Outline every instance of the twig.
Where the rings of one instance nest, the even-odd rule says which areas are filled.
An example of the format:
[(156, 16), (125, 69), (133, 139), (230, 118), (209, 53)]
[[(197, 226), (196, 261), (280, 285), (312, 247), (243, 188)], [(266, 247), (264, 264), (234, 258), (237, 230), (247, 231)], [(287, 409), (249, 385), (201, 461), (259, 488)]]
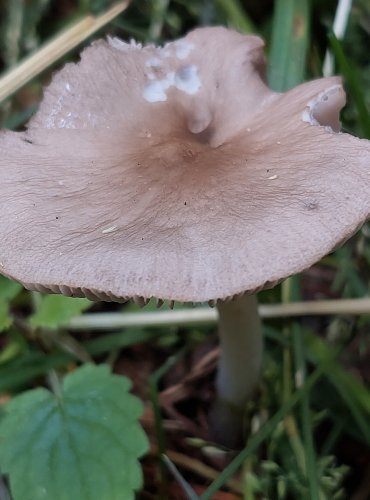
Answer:
[(116, 17), (126, 9), (130, 3), (129, 0), (124, 0), (116, 4), (107, 11), (99, 16), (88, 15), (68, 28), (42, 47), (35, 53), (31, 55), (18, 65), (6, 73), (0, 80), (0, 102), (6, 99), (28, 82), (58, 60)]
[[(153, 327), (216, 324), (218, 318), (216, 309), (200, 307), (192, 309), (181, 309), (169, 311), (126, 313), (97, 313), (85, 314), (70, 321), (66, 326), (69, 330), (110, 330), (133, 327)], [(355, 315), (370, 314), (370, 297), (361, 299), (346, 299), (299, 302), (269, 305), (260, 305), (259, 310), (262, 318), (267, 319), (305, 316), (326, 315)]]

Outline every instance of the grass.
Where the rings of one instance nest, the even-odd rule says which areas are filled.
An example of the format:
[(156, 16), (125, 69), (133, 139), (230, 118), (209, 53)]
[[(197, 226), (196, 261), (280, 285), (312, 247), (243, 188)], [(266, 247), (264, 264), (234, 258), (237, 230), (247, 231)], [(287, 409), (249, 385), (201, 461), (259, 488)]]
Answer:
[[(108, 360), (118, 372), (125, 371), (136, 352), (148, 362), (147, 401), (151, 401), (154, 425), (148, 429), (158, 452), (148, 458), (144, 470), (148, 475), (144, 493), (159, 498), (171, 498), (176, 487), (190, 498), (210, 499), (237, 480), (246, 499), (269, 498), (308, 498), (316, 500), (348, 498), (353, 495), (366, 500), (366, 468), (361, 465), (370, 457), (370, 394), (367, 368), (370, 352), (368, 315), (303, 319), (273, 319), (265, 321), (266, 351), (260, 394), (247, 410), (251, 432), (244, 449), (232, 459), (222, 450), (213, 450), (197, 436), (191, 442), (168, 431), (169, 418), (162, 408), (161, 392), (174, 384), (174, 369), (191, 370), (195, 366), (192, 360), (213, 338), (214, 326), (163, 327), (158, 331), (145, 327), (122, 332), (107, 329), (104, 335), (88, 332), (73, 335), (63, 326), (51, 333), (45, 328), (33, 328), (29, 320), (36, 301), (30, 292), (23, 291), (3, 302), (4, 313), (15, 319), (0, 335), (0, 391), (5, 399), (25, 388), (44, 383), (50, 370), (66, 371), (74, 367), (82, 351), (99, 361)], [(338, 41), (330, 30), (336, 2), (312, 2), (308, 0), (277, 0), (273, 11), (260, 2), (243, 2), (236, 0), (155, 0), (151, 2), (133, 1), (127, 10), (100, 25), (96, 34), (91, 25), (111, 8), (111, 2), (101, 0), (61, 2), (53, 9), (50, 0), (1, 2), (3, 26), (0, 32), (0, 58), (3, 72), (9, 71), (21, 60), (34, 54), (21, 69), (19, 78), (0, 81), (0, 93), (5, 99), (0, 108), (2, 126), (12, 128), (21, 127), (33, 113), (41, 97), (42, 87), (52, 71), (68, 60), (75, 60), (80, 48), (95, 38), (111, 32), (125, 39), (134, 36), (143, 41), (159, 42), (179, 36), (196, 25), (223, 24), (246, 33), (259, 33), (266, 38), (269, 56), (268, 77), (271, 87), (282, 92), (306, 79), (319, 77), (326, 49), (333, 50), (338, 71), (344, 76), (350, 102), (343, 116), (344, 130), (370, 138), (369, 94), (370, 68), (366, 56), (370, 12), (366, 2), (358, 2), (352, 10), (347, 32), (343, 41)], [(363, 230), (344, 247), (298, 278), (293, 278), (273, 290), (260, 293), (264, 303), (289, 302), (301, 299), (357, 297), (367, 293), (370, 274), (369, 231)], [(191, 419), (193, 403), (201, 411), (202, 395), (193, 382), (193, 399), (178, 412)], [(194, 466), (191, 474), (173, 461), (180, 452), (193, 459)], [(211, 484), (198, 465), (201, 460), (220, 472)], [(72, 24), (78, 27), (68, 32), (46, 52), (41, 48), (52, 38)], [(209, 385), (206, 368), (197, 382)], [(173, 418), (172, 425), (186, 425), (179, 415), (179, 421)], [(174, 450), (173, 460), (160, 458)], [(105, 306), (95, 305), (94, 310), (105, 311)], [(145, 395), (145, 387), (137, 385), (136, 389)], [(123, 312), (135, 309), (123, 306)], [(135, 369), (142, 370), (139, 361)]]

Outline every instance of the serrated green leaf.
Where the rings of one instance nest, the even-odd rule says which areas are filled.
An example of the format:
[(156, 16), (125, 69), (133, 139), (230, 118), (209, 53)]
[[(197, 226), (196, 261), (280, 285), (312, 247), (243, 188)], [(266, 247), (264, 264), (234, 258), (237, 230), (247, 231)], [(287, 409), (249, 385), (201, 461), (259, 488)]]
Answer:
[(35, 327), (53, 328), (57, 328), (66, 324), (69, 320), (78, 315), (93, 305), (93, 303), (87, 299), (67, 297), (60, 295), (48, 295), (42, 297), (42, 298), (36, 312), (31, 316), (30, 321), (31, 325)]
[(132, 383), (127, 379), (110, 373), (107, 366), (87, 365), (66, 376), (58, 397), (45, 389), (32, 390), (14, 398), (6, 407), (5, 415), (0, 424), (0, 466), (2, 473), (9, 474), (11, 490), (14, 500), (128, 500), (134, 498), (134, 492), (142, 486), (142, 474), (138, 460), (148, 449), (147, 439), (138, 422), (143, 409), (140, 401), (128, 392)]

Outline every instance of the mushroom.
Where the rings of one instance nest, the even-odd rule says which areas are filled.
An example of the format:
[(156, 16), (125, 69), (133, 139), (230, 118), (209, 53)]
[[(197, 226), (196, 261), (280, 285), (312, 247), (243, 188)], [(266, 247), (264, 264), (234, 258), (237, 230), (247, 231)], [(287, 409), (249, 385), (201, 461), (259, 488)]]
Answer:
[(0, 137), (0, 215), (0, 271), (30, 289), (106, 301), (132, 300), (143, 305), (153, 296), (159, 301), (206, 302), (219, 308), (222, 353), (217, 381), (220, 402), (213, 412), (215, 432), (230, 444), (235, 436), (232, 406), (241, 409), (256, 383), (261, 365), (262, 337), (255, 293), (309, 267), (353, 234), (370, 214), (370, 143), (339, 132), (339, 112), (346, 101), (340, 78), (334, 77), (307, 82), (285, 93), (272, 92), (264, 81), (263, 41), (258, 36), (246, 36), (221, 27), (196, 29), (183, 38), (162, 47), (126, 43), (116, 38), (97, 41), (83, 52), (79, 64), (68, 64), (53, 77), (38, 111), (24, 132), (2, 131)]

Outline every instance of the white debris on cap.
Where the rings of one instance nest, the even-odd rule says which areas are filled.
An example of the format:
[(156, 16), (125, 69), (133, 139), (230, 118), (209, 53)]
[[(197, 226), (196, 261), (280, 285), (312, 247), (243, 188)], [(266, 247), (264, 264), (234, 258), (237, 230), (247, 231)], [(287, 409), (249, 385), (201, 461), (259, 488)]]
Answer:
[(193, 50), (194, 46), (193, 44), (188, 42), (184, 40), (179, 40), (174, 44), (175, 46), (175, 50), (176, 56), (177, 58), (182, 60), (187, 58), (192, 50)]
[(167, 100), (167, 96), (166, 92), (171, 86), (190, 95), (196, 94), (201, 86), (201, 82), (198, 76), (198, 69), (196, 65), (190, 65), (180, 68), (176, 73), (172, 72), (169, 72), (164, 79), (158, 80), (154, 80), (152, 75), (148, 76), (149, 80), (145, 85), (143, 92), (143, 96), (145, 100), (152, 103), (155, 102), (162, 102)]
[(178, 90), (181, 90), (188, 94), (192, 95), (196, 93), (202, 85), (198, 76), (198, 70), (197, 66), (193, 64), (179, 69), (175, 75), (175, 85)]
[(320, 105), (324, 104), (334, 97), (337, 97), (338, 93), (343, 92), (342, 85), (335, 85), (330, 87), (308, 102), (306, 107), (302, 114), (302, 120), (310, 124), (311, 125), (322, 126), (324, 125), (328, 127), (328, 129), (333, 129), (329, 125), (321, 123), (315, 117), (315, 112)]
[(125, 42), (119, 38), (117, 37), (113, 37), (107, 36), (107, 40), (110, 46), (116, 49), (121, 50), (127, 50), (133, 48), (140, 49), (142, 48), (142, 44), (138, 42), (131, 38), (129, 43)]
[(115, 232), (117, 230), (117, 226), (116, 225), (112, 225), (114, 226), (111, 226), (103, 230), (102, 229), (102, 234), (109, 234)]
[(160, 67), (161, 63), (161, 60), (157, 57), (154, 56), (150, 58), (145, 62), (146, 67), (152, 68), (156, 68)]
[(167, 101), (167, 95), (165, 91), (174, 85), (175, 76), (174, 72), (171, 72), (166, 75), (166, 78), (159, 80), (151, 80), (146, 84), (144, 88), (143, 95), (144, 99), (151, 103), (156, 102)]

